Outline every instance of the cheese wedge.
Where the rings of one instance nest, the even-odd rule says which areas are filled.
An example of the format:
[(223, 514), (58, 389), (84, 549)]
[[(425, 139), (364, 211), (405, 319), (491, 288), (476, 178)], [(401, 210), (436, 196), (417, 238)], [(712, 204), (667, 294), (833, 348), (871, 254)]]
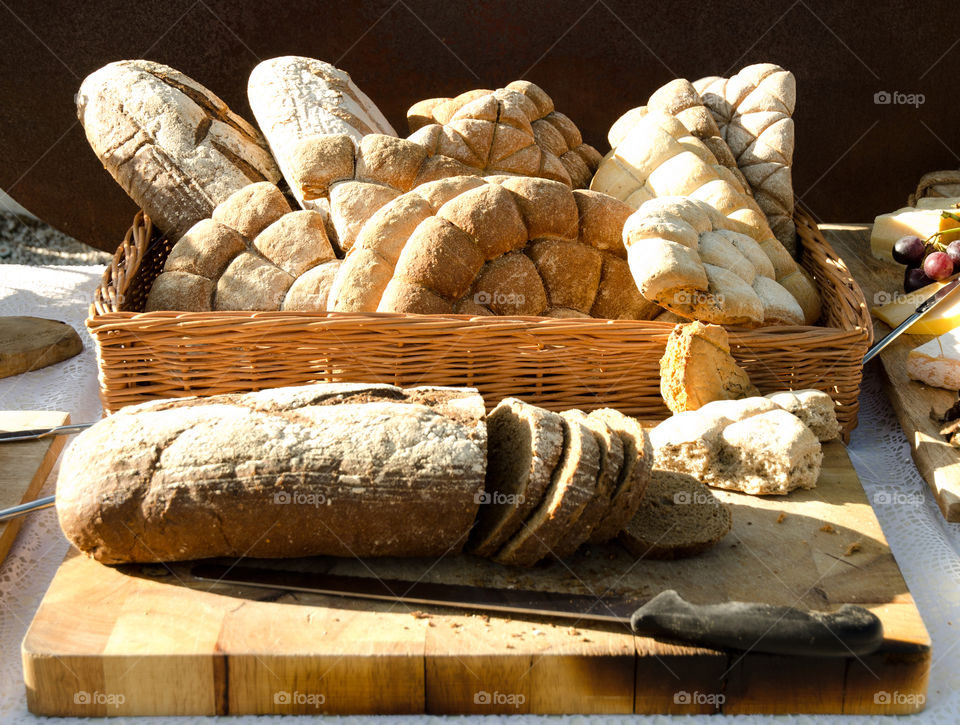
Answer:
[(960, 329), (954, 329), (910, 351), (907, 360), (907, 371), (910, 378), (931, 386), (951, 390), (960, 390)]
[(911, 207), (905, 207), (894, 212), (876, 217), (871, 235), (871, 253), (877, 259), (893, 262), (892, 250), (896, 241), (905, 235), (915, 235), (925, 240), (935, 233), (941, 231), (955, 230), (940, 237), (940, 242), (947, 243), (960, 238), (960, 220), (942, 217), (940, 209), (918, 209)]
[[(913, 313), (920, 303), (946, 284), (948, 282), (935, 282), (909, 294), (898, 293), (893, 301), (871, 309), (872, 314), (892, 328), (897, 326)], [(942, 335), (960, 326), (960, 292), (955, 292), (950, 298), (910, 326), (906, 332), (912, 334)]]
[(916, 201), (916, 209), (955, 209), (960, 207), (960, 197), (924, 197)]

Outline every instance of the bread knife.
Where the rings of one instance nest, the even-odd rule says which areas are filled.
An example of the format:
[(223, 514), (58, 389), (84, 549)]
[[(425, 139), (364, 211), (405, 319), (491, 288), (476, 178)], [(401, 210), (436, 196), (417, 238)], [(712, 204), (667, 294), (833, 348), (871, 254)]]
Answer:
[(95, 424), (93, 423), (80, 423), (57, 426), (49, 428), (33, 429), (0, 432), (0, 443), (17, 442), (35, 440), (58, 435), (68, 435), (85, 430)]
[(960, 274), (950, 282), (918, 305), (912, 314), (883, 338), (869, 349), (863, 359), (864, 366), (911, 326), (915, 322), (933, 309), (949, 296), (960, 284)]
[(579, 622), (598, 622), (625, 626), (636, 635), (705, 648), (796, 656), (842, 657), (861, 656), (875, 651), (883, 641), (883, 626), (878, 617), (863, 607), (847, 604), (832, 612), (812, 611), (761, 603), (732, 601), (716, 604), (694, 604), (684, 600), (675, 590), (667, 590), (646, 601), (601, 598), (584, 595), (373, 578), (203, 563), (192, 566), (191, 575), (204, 581), (362, 599), (569, 619)]

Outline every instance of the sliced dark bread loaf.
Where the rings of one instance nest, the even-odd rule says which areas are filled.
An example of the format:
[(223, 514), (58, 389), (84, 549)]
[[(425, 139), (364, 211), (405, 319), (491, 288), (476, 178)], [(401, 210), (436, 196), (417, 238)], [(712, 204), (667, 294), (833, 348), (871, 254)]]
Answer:
[(696, 555), (715, 545), (730, 531), (732, 524), (730, 507), (718, 500), (706, 485), (689, 475), (657, 469), (653, 471), (650, 483), (639, 509), (619, 535), (619, 540), (635, 557), (649, 559), (673, 559)]
[(484, 493), (477, 521), (473, 529), (467, 549), (478, 556), (491, 557), (518, 531), (530, 513), (540, 502), (551, 481), (551, 476), (561, 457), (564, 441), (563, 424), (558, 414), (523, 402), (515, 398), (506, 398), (487, 416), (488, 460)]
[(500, 563), (522, 566), (531, 566), (552, 552), (570, 529), (571, 522), (595, 495), (600, 456), (599, 446), (593, 433), (584, 425), (576, 421), (563, 420), (564, 444), (561, 461), (554, 471), (550, 485), (542, 501), (519, 530), (492, 559)]
[(607, 511), (594, 528), (588, 540), (594, 543), (601, 543), (615, 538), (620, 531), (631, 519), (639, 506), (650, 478), (653, 456), (649, 438), (638, 421), (613, 409), (605, 408), (590, 412), (589, 417), (604, 422), (620, 436), (624, 451), (624, 464), (621, 471)]
[(563, 412), (562, 416), (569, 421), (578, 421), (584, 425), (594, 434), (600, 449), (600, 469), (598, 474), (596, 494), (573, 521), (566, 535), (553, 550), (552, 555), (556, 558), (562, 558), (572, 555), (590, 535), (597, 524), (605, 515), (609, 508), (612, 494), (615, 490), (624, 461), (624, 447), (619, 435), (608, 425), (598, 418), (592, 418), (582, 411), (574, 409)]

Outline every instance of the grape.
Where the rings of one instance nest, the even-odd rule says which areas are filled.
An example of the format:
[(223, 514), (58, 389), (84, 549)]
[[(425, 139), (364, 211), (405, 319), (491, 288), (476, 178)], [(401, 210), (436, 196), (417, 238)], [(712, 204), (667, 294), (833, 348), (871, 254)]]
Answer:
[(949, 244), (946, 249), (946, 253), (950, 258), (954, 265), (955, 269), (960, 268), (960, 240), (956, 240)]
[(919, 268), (911, 268), (906, 270), (904, 280), (904, 291), (908, 293), (912, 292), (933, 282), (925, 273), (923, 269)]
[(898, 239), (894, 245), (892, 252), (892, 256), (896, 262), (910, 266), (919, 266), (923, 259), (925, 251), (925, 246), (923, 240), (916, 236), (910, 235)]
[(954, 264), (950, 257), (944, 252), (933, 252), (925, 258), (923, 265), (923, 272), (930, 278), (934, 280), (942, 280), (952, 276), (954, 269)]

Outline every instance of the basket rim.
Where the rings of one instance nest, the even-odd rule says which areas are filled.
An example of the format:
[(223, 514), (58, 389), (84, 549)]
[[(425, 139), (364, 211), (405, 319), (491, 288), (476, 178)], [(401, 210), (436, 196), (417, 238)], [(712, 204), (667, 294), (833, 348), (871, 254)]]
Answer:
[[(144, 327), (192, 324), (197, 325), (231, 321), (285, 321), (292, 325), (296, 322), (306, 325), (364, 320), (428, 326), (432, 324), (458, 322), (484, 327), (531, 329), (563, 328), (572, 331), (588, 331), (613, 327), (661, 332), (671, 330), (676, 323), (663, 321), (592, 318), (557, 318), (501, 315), (475, 316), (451, 313), (437, 314), (323, 311), (310, 312), (274, 310), (270, 311), (164, 311), (141, 312), (108, 310), (118, 296), (122, 296), (139, 269), (155, 232), (152, 219), (141, 209), (134, 216), (132, 224), (104, 272), (94, 295), (85, 324), (92, 333), (103, 327)], [(816, 241), (823, 246), (826, 257), (836, 266), (843, 285), (850, 287), (859, 303), (853, 313), (859, 324), (848, 327), (817, 325), (776, 325), (754, 328), (723, 325), (738, 341), (746, 340), (753, 336), (779, 336), (797, 334), (825, 340), (854, 335), (864, 338), (868, 346), (873, 340), (873, 326), (862, 290), (845, 263), (825, 238), (812, 216), (798, 201), (794, 211), (794, 221), (814, 232)]]

